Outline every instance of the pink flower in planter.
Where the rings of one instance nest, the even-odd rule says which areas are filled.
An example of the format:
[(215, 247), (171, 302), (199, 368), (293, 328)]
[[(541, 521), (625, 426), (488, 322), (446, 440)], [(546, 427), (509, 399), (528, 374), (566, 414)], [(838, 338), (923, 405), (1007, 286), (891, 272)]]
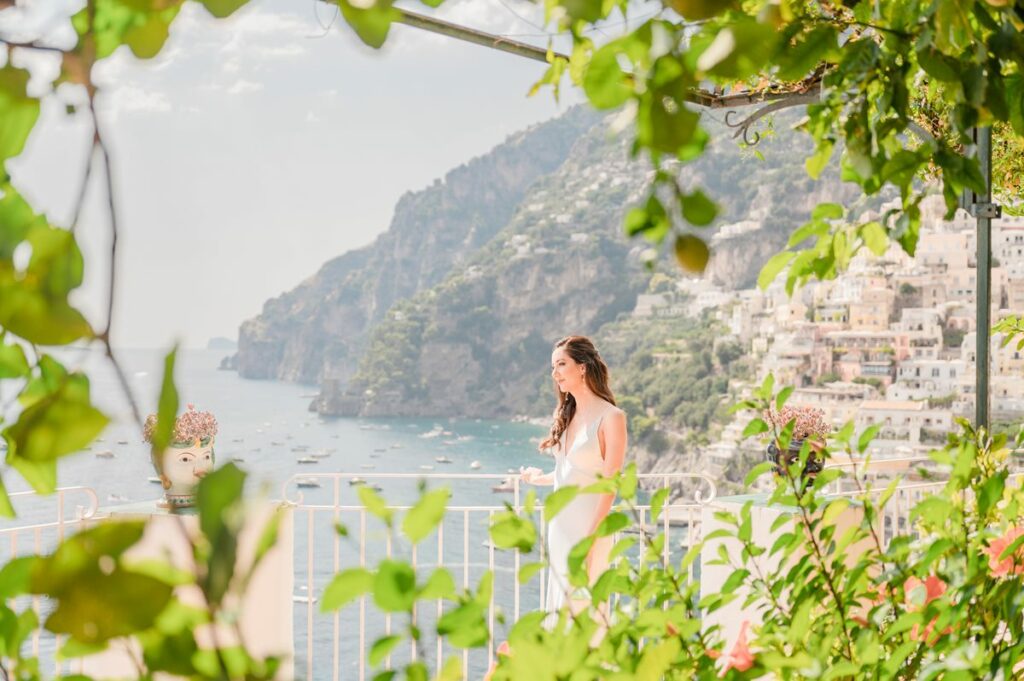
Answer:
[(739, 634), (732, 649), (728, 654), (725, 665), (719, 674), (719, 678), (723, 678), (731, 668), (741, 672), (749, 670), (754, 664), (754, 657), (748, 646), (747, 639), (747, 634), (750, 624), (749, 620), (743, 620)]
[(1001, 560), (1000, 557), (1012, 543), (1024, 533), (1024, 527), (1010, 527), (1003, 536), (991, 541), (985, 552), (989, 557), (989, 566), (994, 576), (1005, 576), (1009, 574), (1024, 574), (1024, 547), (1020, 547), (1016, 552)]

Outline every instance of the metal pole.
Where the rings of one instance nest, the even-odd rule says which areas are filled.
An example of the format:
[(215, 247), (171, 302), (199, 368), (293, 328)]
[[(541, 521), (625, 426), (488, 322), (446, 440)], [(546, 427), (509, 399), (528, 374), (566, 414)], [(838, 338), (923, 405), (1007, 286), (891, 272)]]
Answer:
[(1000, 208), (991, 202), (991, 164), (992, 148), (990, 127), (974, 128), (973, 133), (981, 171), (985, 182), (984, 194), (974, 194), (971, 210), (977, 221), (977, 244), (976, 329), (976, 389), (975, 428), (989, 427), (989, 397), (991, 305), (991, 220), (1000, 216)]

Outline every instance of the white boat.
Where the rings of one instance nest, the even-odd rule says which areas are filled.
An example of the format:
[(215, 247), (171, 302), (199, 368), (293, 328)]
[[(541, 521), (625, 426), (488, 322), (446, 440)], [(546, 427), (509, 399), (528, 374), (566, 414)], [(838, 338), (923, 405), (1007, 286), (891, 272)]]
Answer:
[(419, 466), (420, 469), (428, 471), (434, 470), (434, 465), (425, 464)]
[(331, 452), (326, 450), (319, 450), (312, 453), (311, 456), (318, 459), (325, 458), (331, 456)]
[(119, 445), (128, 445), (130, 441), (126, 440), (118, 440), (117, 443)]
[(319, 459), (309, 456), (304, 456), (297, 459), (297, 463), (302, 464), (315, 464), (319, 463)]
[(278, 441), (272, 441), (269, 443), (273, 446), (283, 446), (284, 444), (284, 442)]
[(317, 479), (313, 478), (297, 478), (296, 483), (297, 487), (304, 488), (317, 488), (322, 487), (320, 483)]
[(365, 484), (365, 479), (360, 477), (355, 476), (349, 479), (349, 484), (352, 486)]
[(445, 464), (452, 463), (451, 459), (447, 457), (442, 455), (443, 456), (439, 456), (435, 457), (435, 461), (438, 463), (443, 463)]
[(470, 468), (474, 470), (478, 470), (478, 469), (482, 468), (482, 464), (478, 461), (474, 461), (470, 463)]
[(100, 458), (111, 459), (115, 457), (113, 451), (109, 450), (102, 450), (95, 452), (95, 457)]
[(393, 449), (398, 449), (403, 447), (403, 445), (399, 443), (393, 443), (389, 446)]
[(158, 484), (162, 484), (162, 480), (159, 477), (151, 476), (147, 478), (148, 483)]
[(129, 498), (123, 495), (115, 493), (108, 494), (107, 501), (110, 502), (114, 502), (116, 503), (129, 501)]
[(506, 478), (497, 485), (492, 486), (492, 491), (497, 492), (511, 492), (515, 490), (513, 483), (512, 478)]
[(435, 438), (441, 435), (444, 432), (441, 426), (435, 426), (432, 430), (420, 434), (419, 437), (424, 439), (428, 439)]

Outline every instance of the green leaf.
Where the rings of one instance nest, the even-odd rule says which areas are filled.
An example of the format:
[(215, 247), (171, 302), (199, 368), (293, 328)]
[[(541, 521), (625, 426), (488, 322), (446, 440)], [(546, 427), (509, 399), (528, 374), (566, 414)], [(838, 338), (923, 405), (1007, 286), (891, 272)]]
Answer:
[(164, 358), (164, 371), (158, 401), (157, 423), (153, 434), (152, 447), (155, 456), (159, 456), (169, 445), (173, 436), (179, 403), (179, 399), (173, 376), (176, 361), (177, 345)]
[(368, 8), (358, 7), (347, 0), (337, 0), (338, 5), (345, 20), (353, 29), (361, 40), (367, 45), (374, 48), (380, 48), (386, 40), (391, 24), (401, 18), (401, 14), (393, 7), (390, 0), (376, 0)]
[(699, 21), (713, 18), (736, 6), (735, 0), (668, 0), (668, 4), (687, 21)]
[(863, 454), (877, 435), (880, 430), (880, 426), (876, 424), (868, 427), (861, 434), (858, 440), (857, 449), (859, 453)]
[(67, 634), (84, 643), (99, 643), (151, 628), (171, 597), (172, 586), (152, 577), (117, 568), (108, 574), (98, 571), (81, 575), (66, 589), (50, 596), (57, 601), (57, 605), (44, 624), (49, 631), (59, 634)]
[(449, 489), (438, 489), (423, 494), (415, 506), (406, 513), (402, 525), (402, 530), (413, 543), (417, 543), (427, 537), (439, 524), (443, 520), (447, 503), (450, 496)]
[(745, 18), (732, 21), (719, 28), (713, 39), (698, 57), (696, 64), (698, 71), (725, 79), (740, 80), (750, 77), (759, 72), (774, 50), (779, 37), (771, 26), (760, 23), (752, 19)]
[(822, 525), (828, 527), (833, 526), (840, 515), (849, 508), (850, 504), (849, 500), (845, 498), (838, 498), (829, 503), (822, 516)]
[(773, 466), (772, 462), (764, 461), (753, 467), (747, 474), (744, 481), (744, 485), (748, 487), (752, 485), (754, 481), (764, 474), (772, 470)]
[(655, 492), (650, 501), (650, 505), (651, 523), (657, 523), (662, 512), (671, 490), (667, 487), (663, 487)]
[(397, 644), (402, 641), (402, 637), (397, 635), (392, 635), (380, 638), (375, 641), (372, 646), (368, 656), (370, 665), (376, 667), (390, 654)]
[(842, 219), (844, 215), (844, 210), (842, 206), (834, 203), (822, 203), (815, 206), (812, 212), (812, 220), (819, 220)]
[(125, 31), (124, 41), (138, 59), (148, 59), (157, 55), (167, 40), (170, 26), (180, 7), (179, 5), (167, 8), (162, 11), (150, 11), (141, 22)]
[(742, 434), (742, 438), (744, 439), (766, 432), (770, 429), (767, 423), (762, 418), (754, 418), (746, 426)]
[(633, 91), (629, 81), (619, 65), (618, 60), (623, 48), (619, 41), (612, 41), (594, 52), (586, 69), (583, 80), (583, 89), (592, 105), (599, 110), (614, 109), (625, 103), (631, 96)]
[(55, 391), (26, 408), (19, 416), (18, 421), (3, 432), (10, 445), (7, 461), (24, 473), (30, 468), (43, 475), (41, 479), (30, 473), (26, 478), (39, 493), (51, 493), (53, 488), (48, 482), (48, 471), (57, 458), (80, 450), (90, 443), (108, 424), (108, 418), (89, 403), (89, 381), (84, 375), (76, 373), (68, 376)]
[(490, 529), (490, 534), (492, 541), (496, 547), (506, 549), (514, 547), (523, 552), (531, 551), (537, 539), (536, 529), (533, 523), (511, 512), (505, 512), (495, 516)]
[(918, 63), (927, 74), (936, 80), (953, 83), (959, 81), (959, 65), (955, 59), (948, 57), (933, 46), (929, 45), (917, 51)]
[(393, 510), (388, 507), (384, 499), (372, 488), (363, 484), (358, 490), (358, 495), (361, 502), (368, 512), (384, 521), (390, 527), (392, 522), (393, 514)]
[(12, 559), (6, 563), (0, 571), (0, 599), (7, 600), (30, 592), (30, 580), (34, 570), (38, 569), (37, 564), (41, 559), (36, 556), (25, 556)]
[(788, 400), (794, 391), (794, 386), (786, 386), (776, 395), (775, 404), (776, 410), (781, 410)]
[(198, 509), (200, 530), (209, 542), (210, 548), (205, 574), (199, 584), (208, 602), (215, 605), (220, 603), (227, 592), (234, 574), (237, 554), (238, 536), (242, 523), (242, 513), (241, 504), (246, 474), (232, 462), (205, 476), (197, 486), (196, 505)]
[(379, 608), (385, 612), (410, 612), (415, 601), (416, 597), (416, 583), (415, 574), (411, 566), (404, 562), (389, 559), (385, 559), (380, 562), (373, 586), (374, 601)]
[(783, 251), (773, 256), (768, 261), (763, 267), (758, 277), (757, 284), (762, 290), (766, 290), (771, 283), (793, 258), (796, 254), (791, 251)]
[(602, 0), (557, 0), (557, 4), (563, 8), (571, 19), (575, 21), (583, 21), (589, 23), (593, 23), (602, 18), (605, 14)]
[(526, 584), (539, 572), (547, 566), (544, 562), (532, 562), (522, 566), (519, 571), (517, 577), (519, 584)]
[(710, 252), (704, 241), (694, 235), (685, 234), (677, 236), (674, 246), (675, 257), (684, 270), (694, 273), (703, 273), (710, 257)]
[(16, 512), (11, 501), (6, 485), (3, 481), (2, 477), (0, 477), (0, 517), (13, 518), (16, 516)]
[(865, 244), (876, 256), (883, 256), (888, 248), (889, 242), (888, 236), (881, 224), (876, 221), (872, 221), (859, 226), (859, 233)]
[(799, 37), (795, 44), (782, 51), (778, 57), (780, 69), (777, 77), (783, 80), (801, 80), (806, 77), (823, 61), (835, 62), (839, 55), (837, 30), (832, 26), (824, 26), (820, 25)]
[(446, 637), (447, 643), (457, 648), (473, 648), (485, 646), (489, 640), (489, 634), (486, 617), (486, 609), (473, 599), (464, 603), (457, 608), (442, 615), (437, 622), (437, 633)]
[(29, 135), (38, 118), (40, 110), (40, 101), (26, 94), (29, 77), (29, 72), (12, 66), (9, 64), (0, 69), (0, 166), (9, 159), (18, 156), (22, 151)]
[(27, 359), (21, 346), (13, 345), (0, 344), (0, 379), (19, 378), (29, 375), (30, 369)]
[(683, 217), (690, 223), (696, 226), (707, 226), (713, 222), (718, 213), (718, 206), (706, 196), (701, 190), (697, 189), (682, 198), (682, 209)]
[(200, 3), (208, 10), (210, 14), (217, 18), (224, 18), (230, 15), (243, 6), (248, 3), (248, 0), (199, 0)]
[(645, 647), (633, 678), (637, 681), (658, 681), (664, 677), (666, 672), (681, 650), (681, 644), (677, 636), (663, 640), (655, 644)]
[(360, 567), (347, 569), (335, 575), (323, 594), (321, 605), (321, 612), (329, 612), (339, 609), (355, 599), (369, 592), (374, 586), (374, 574), (368, 570)]
[(815, 180), (819, 179), (822, 173), (828, 165), (834, 146), (831, 142), (819, 141), (815, 153), (806, 159), (805, 164), (806, 171), (811, 178)]
[(628, 516), (621, 512), (614, 512), (607, 515), (598, 526), (594, 534), (599, 537), (605, 537), (613, 534), (621, 530), (630, 525), (630, 520)]
[(544, 515), (544, 522), (548, 523), (579, 494), (579, 487), (573, 485), (560, 488), (547, 496), (544, 501), (543, 511)]
[(455, 583), (450, 572), (444, 568), (439, 568), (432, 573), (427, 582), (419, 591), (418, 598), (427, 600), (451, 598), (455, 594), (456, 588)]

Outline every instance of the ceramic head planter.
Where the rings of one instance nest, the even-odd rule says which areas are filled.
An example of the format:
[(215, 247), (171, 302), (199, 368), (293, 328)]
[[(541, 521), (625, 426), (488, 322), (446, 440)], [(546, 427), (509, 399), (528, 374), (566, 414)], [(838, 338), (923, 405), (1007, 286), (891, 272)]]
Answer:
[[(197, 412), (190, 403), (186, 412), (176, 419), (170, 443), (163, 451), (153, 453), (153, 464), (165, 490), (164, 497), (158, 504), (165, 508), (184, 508), (193, 506), (195, 501), (195, 489), (201, 479), (214, 468), (214, 443), (217, 430), (217, 421), (211, 412)], [(152, 444), (158, 417), (152, 414), (147, 417), (144, 430), (144, 440)]]

